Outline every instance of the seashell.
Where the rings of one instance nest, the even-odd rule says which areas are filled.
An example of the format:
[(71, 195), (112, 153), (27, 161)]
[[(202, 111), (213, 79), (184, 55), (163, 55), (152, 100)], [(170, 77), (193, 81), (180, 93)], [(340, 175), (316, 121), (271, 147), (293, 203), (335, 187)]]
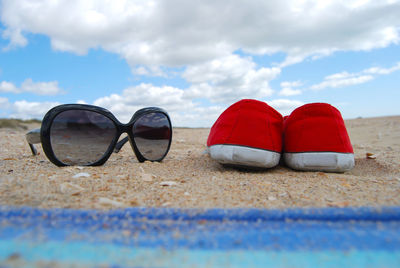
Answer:
[(119, 207), (121, 207), (125, 205), (121, 202), (107, 198), (103, 197), (100, 197), (99, 199), (99, 203), (102, 205), (109, 205)]
[(60, 185), (60, 191), (64, 194), (68, 194), (73, 196), (75, 195), (79, 195), (81, 192), (85, 190), (85, 189), (78, 185), (72, 183), (66, 182), (65, 182)]

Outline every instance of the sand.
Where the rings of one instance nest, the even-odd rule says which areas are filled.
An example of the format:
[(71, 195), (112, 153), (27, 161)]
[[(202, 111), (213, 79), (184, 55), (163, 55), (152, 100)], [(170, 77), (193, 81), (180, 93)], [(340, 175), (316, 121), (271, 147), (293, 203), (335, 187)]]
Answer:
[[(25, 138), (25, 131), (12, 129), (0, 129), (0, 205), (23, 206), (46, 208), (107, 209), (115, 208), (136, 207), (225, 208), (250, 207), (265, 208), (323, 207), (400, 206), (400, 116), (347, 120), (346, 124), (355, 152), (356, 165), (354, 169), (345, 173), (301, 172), (292, 170), (282, 165), (275, 168), (261, 171), (241, 170), (222, 166), (211, 159), (206, 152), (206, 140), (210, 129), (192, 129), (178, 128), (174, 129), (172, 148), (162, 163), (154, 162), (139, 163), (128, 143), (124, 147), (118, 154), (113, 154), (105, 165), (98, 167), (58, 167), (52, 164), (43, 153), (41, 145), (37, 145), (39, 156), (32, 156)], [(375, 159), (366, 158), (367, 153), (372, 153)]]

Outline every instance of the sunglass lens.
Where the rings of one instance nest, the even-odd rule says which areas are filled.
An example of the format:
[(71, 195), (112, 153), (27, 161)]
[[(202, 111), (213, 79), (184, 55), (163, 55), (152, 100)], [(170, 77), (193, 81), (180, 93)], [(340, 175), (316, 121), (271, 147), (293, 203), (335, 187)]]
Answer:
[(136, 145), (142, 156), (148, 160), (153, 161), (159, 161), (163, 159), (168, 152), (171, 140), (172, 131), (170, 122), (166, 115), (162, 113), (156, 112), (148, 113), (144, 115), (137, 120), (133, 126), (133, 130), (134, 138)]
[(67, 165), (90, 165), (100, 160), (108, 150), (112, 142), (116, 135), (117, 130), (112, 120), (105, 116), (96, 112), (84, 110), (69, 110), (60, 113), (55, 117), (50, 129), (50, 140), (53, 152), (58, 160)]

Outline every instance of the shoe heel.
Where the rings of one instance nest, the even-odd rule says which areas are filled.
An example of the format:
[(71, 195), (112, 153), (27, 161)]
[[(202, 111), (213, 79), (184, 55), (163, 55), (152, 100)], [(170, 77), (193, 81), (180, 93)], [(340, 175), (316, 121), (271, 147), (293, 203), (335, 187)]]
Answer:
[(253, 167), (267, 168), (271, 168), (278, 165), (280, 158), (281, 154), (276, 152), (241, 146), (229, 145), (215, 145), (208, 148), (211, 158), (222, 164), (226, 164), (233, 165)]
[(308, 152), (306, 153), (284, 153), (284, 160), (287, 165), (294, 169), (306, 171), (313, 171), (336, 172), (345, 172), (350, 170), (355, 166), (354, 159), (354, 155), (349, 153), (322, 152)]

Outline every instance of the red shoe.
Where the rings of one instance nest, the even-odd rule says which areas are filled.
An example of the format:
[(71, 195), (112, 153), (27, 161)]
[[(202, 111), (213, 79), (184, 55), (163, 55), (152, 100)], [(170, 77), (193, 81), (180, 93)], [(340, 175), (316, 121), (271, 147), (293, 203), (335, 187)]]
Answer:
[(354, 155), (353, 150), (344, 122), (340, 113), (335, 107), (325, 103), (313, 103), (304, 105), (294, 110), (284, 122), (284, 160), (287, 166), (294, 169), (301, 170), (336, 172), (342, 172), (350, 170), (354, 167)]
[(226, 164), (251, 167), (255, 167), (270, 168), (276, 166), (279, 162), (282, 150), (282, 126), (283, 120), (281, 114), (265, 103), (257, 100), (246, 99), (233, 104), (222, 113), (212, 127), (207, 142), (207, 144), (211, 158), (222, 164)]

